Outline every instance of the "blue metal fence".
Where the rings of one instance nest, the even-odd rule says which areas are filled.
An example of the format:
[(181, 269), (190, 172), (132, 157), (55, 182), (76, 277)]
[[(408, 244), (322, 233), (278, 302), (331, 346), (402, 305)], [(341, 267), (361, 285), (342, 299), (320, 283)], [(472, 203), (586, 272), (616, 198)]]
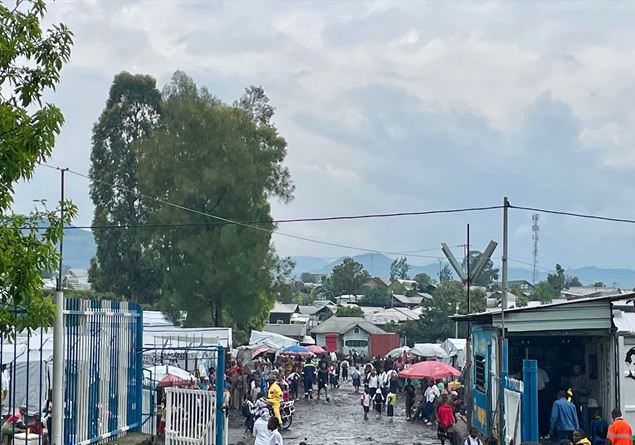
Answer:
[(85, 445), (111, 438), (127, 431), (141, 428), (142, 404), (142, 374), (140, 352), (142, 341), (142, 310), (135, 303), (100, 300), (85, 300), (70, 298), (65, 300), (65, 376), (64, 445)]

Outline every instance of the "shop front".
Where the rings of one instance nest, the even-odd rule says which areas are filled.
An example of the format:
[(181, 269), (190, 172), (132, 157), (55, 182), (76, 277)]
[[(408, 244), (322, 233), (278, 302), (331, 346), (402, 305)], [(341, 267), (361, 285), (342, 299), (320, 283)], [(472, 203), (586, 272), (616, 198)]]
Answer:
[[(580, 427), (590, 433), (593, 419), (609, 419), (612, 408), (622, 406), (620, 399), (620, 386), (624, 384), (619, 372), (621, 363), (617, 358), (623, 338), (612, 320), (618, 304), (623, 309), (632, 311), (632, 303), (627, 299), (635, 297), (630, 294), (617, 297), (602, 297), (541, 306), (506, 310), (503, 318), (500, 312), (476, 314), (455, 318), (459, 320), (471, 320), (473, 328), (472, 341), (472, 392), (474, 396), (472, 423), (485, 433), (489, 433), (494, 426), (501, 403), (496, 401), (500, 386), (499, 376), (523, 381), (523, 368), (527, 361), (534, 361), (537, 365), (537, 381), (535, 389), (537, 398), (539, 437), (548, 435), (551, 409), (559, 390), (569, 391), (571, 399), (577, 408)], [(527, 416), (522, 416), (520, 422), (528, 422)], [(505, 340), (501, 340), (504, 328)], [(498, 356), (503, 358), (498, 364)]]

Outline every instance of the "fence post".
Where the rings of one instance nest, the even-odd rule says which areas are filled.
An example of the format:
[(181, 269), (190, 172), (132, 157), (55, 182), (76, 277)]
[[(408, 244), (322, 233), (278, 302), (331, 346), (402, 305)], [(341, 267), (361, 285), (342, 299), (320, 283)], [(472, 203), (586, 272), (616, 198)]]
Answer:
[(225, 418), (224, 403), (225, 369), (225, 348), (221, 346), (218, 346), (217, 351), (216, 378), (216, 439), (215, 443), (219, 445), (223, 444)]
[[(140, 305), (135, 304), (135, 309), (138, 315), (136, 318), (136, 337), (134, 343), (136, 350), (135, 359), (136, 357), (135, 376), (136, 386), (135, 390), (137, 415), (138, 426), (137, 431), (141, 432), (143, 427), (143, 310)], [(149, 413), (153, 413), (151, 409)]]
[(524, 392), (522, 398), (522, 442), (538, 442), (538, 415), (537, 384), (537, 361), (524, 359), (523, 362), (523, 372)]
[(53, 433), (52, 440), (52, 445), (63, 445), (63, 423), (65, 408), (64, 398), (65, 394), (64, 369), (64, 358), (65, 354), (64, 341), (64, 309), (65, 309), (63, 292), (59, 290), (55, 292), (54, 300), (56, 308), (56, 313), (54, 321), (53, 340), (53, 395), (52, 426)]

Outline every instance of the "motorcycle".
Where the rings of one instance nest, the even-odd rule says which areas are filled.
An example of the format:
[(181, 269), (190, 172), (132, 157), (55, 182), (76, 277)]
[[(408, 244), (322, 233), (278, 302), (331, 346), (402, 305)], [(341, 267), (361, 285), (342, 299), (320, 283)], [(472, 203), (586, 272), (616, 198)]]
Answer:
[(287, 430), (292, 425), (293, 417), (295, 410), (294, 405), (294, 401), (290, 400), (292, 401), (283, 402), (280, 407), (280, 414), (282, 421), (282, 429)]

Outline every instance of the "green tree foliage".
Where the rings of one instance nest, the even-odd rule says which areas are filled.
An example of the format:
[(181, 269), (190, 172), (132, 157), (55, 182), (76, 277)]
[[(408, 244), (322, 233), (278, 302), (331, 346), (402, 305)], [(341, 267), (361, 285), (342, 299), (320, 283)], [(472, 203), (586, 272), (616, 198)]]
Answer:
[(414, 279), (417, 283), (417, 290), (420, 292), (427, 292), (430, 286), (432, 286), (435, 284), (433, 279), (427, 274), (423, 272), (421, 272), (414, 276)]
[(302, 272), (300, 276), (300, 280), (305, 283), (320, 283), (326, 277), (322, 274), (317, 274), (305, 272)]
[(593, 282), (592, 287), (605, 287), (605, 284), (601, 281), (599, 281), (594, 283)]
[[(424, 311), (418, 320), (407, 322), (397, 328), (401, 336), (407, 338), (410, 345), (416, 342), (433, 342), (455, 336), (456, 323), (448, 317), (457, 314), (467, 314), (467, 303), (466, 292), (462, 283), (455, 281), (444, 281), (432, 293), (432, 299), (426, 301)], [(486, 311), (486, 293), (481, 289), (472, 289), (470, 295), (470, 312), (474, 313)], [(465, 326), (460, 325), (459, 336), (466, 335)]]
[(470, 307), (468, 312), (467, 303), (467, 294), (464, 292), (460, 298), (459, 313), (463, 314), (484, 312), (486, 308), (486, 292), (482, 289), (477, 288), (470, 290)]
[(338, 317), (362, 317), (365, 315), (364, 314), (361, 308), (356, 306), (341, 306), (343, 307), (338, 307), (335, 314)]
[(365, 306), (386, 307), (391, 306), (391, 296), (385, 288), (373, 288), (369, 289), (364, 289), (364, 297), (361, 299), (360, 304)]
[(548, 284), (559, 293), (565, 286), (566, 278), (564, 269), (560, 264), (556, 264), (555, 268), (555, 272), (552, 274), (548, 274), (547, 279)]
[(397, 279), (409, 279), (409, 274), (410, 266), (407, 261), (407, 257), (400, 257), (400, 258), (393, 260), (390, 267), (390, 280), (393, 281)]
[(453, 280), (453, 273), (451, 269), (448, 264), (444, 264), (440, 270), (439, 273), (439, 283), (441, 283), (448, 282)]
[(520, 285), (519, 284), (515, 284), (511, 286), (510, 292), (516, 296), (516, 307), (522, 307), (527, 306), (528, 302), (528, 298), (527, 297), (522, 290)]
[(361, 291), (366, 282), (370, 279), (370, 275), (361, 264), (350, 258), (345, 258), (341, 264), (334, 267), (329, 278), (329, 284), (331, 291), (335, 297), (342, 295), (358, 295)]
[(582, 284), (578, 278), (577, 276), (567, 276), (565, 281), (564, 288), (569, 288), (573, 287), (582, 286)]
[[(63, 115), (55, 105), (41, 102), (45, 89), (54, 89), (58, 82), (63, 64), (69, 60), (72, 43), (72, 32), (62, 23), (43, 30), (41, 23), (47, 11), (43, 0), (24, 0), (14, 4), (0, 3), (0, 129), (0, 335), (12, 336), (18, 331), (50, 325), (55, 311), (52, 301), (42, 294), (43, 275), (58, 267), (59, 259), (56, 248), (62, 234), (63, 224), (69, 223), (76, 212), (75, 206), (68, 202), (62, 203), (66, 212), (65, 220), (61, 222), (54, 211), (36, 210), (29, 216), (21, 216), (11, 213), (14, 185), (17, 181), (30, 179), (37, 164), (46, 160), (51, 154), (63, 122)], [(44, 220), (47, 229), (39, 229)]]
[(432, 299), (427, 302), (426, 309), (418, 322), (420, 326), (420, 339), (427, 341), (434, 341), (454, 336), (455, 324), (448, 317), (457, 313), (465, 303), (465, 294), (462, 283), (455, 281), (445, 281), (439, 285), (437, 289), (432, 293)]
[(531, 300), (535, 301), (539, 301), (544, 304), (549, 303), (560, 294), (560, 291), (555, 289), (552, 284), (548, 281), (543, 281), (536, 284), (530, 296)]
[[(160, 257), (165, 271), (162, 290), (163, 310), (170, 315), (186, 309), (188, 315), (186, 325), (198, 325), (212, 321), (217, 325), (224, 325), (224, 318), (234, 322), (240, 328), (260, 323), (264, 320), (273, 304), (276, 284), (284, 280), (286, 267), (279, 267), (280, 261), (270, 244), (272, 224), (259, 224), (260, 230), (242, 225), (222, 223), (206, 215), (212, 214), (236, 221), (271, 220), (269, 198), (277, 198), (285, 202), (291, 201), (293, 189), (288, 171), (282, 164), (286, 155), (286, 142), (268, 120), (257, 116), (265, 101), (238, 101), (252, 104), (252, 109), (222, 104), (203, 89), (199, 90), (194, 82), (182, 72), (176, 72), (163, 92), (164, 100), (160, 123), (150, 137), (136, 145), (138, 151), (140, 188), (147, 195), (159, 197), (163, 202), (151, 202), (149, 221), (153, 223), (171, 223), (176, 221), (209, 225), (188, 227), (172, 231), (153, 231), (150, 245)], [(202, 213), (186, 212), (163, 201), (182, 204)]]
[(142, 303), (150, 303), (156, 300), (161, 278), (160, 269), (144, 247), (143, 233), (137, 226), (147, 223), (148, 215), (146, 205), (137, 193), (139, 189), (137, 169), (138, 163), (137, 155), (133, 147), (135, 143), (148, 137), (152, 129), (158, 125), (161, 105), (161, 96), (156, 87), (154, 78), (144, 75), (133, 75), (123, 71), (114, 78), (105, 108), (93, 129), (91, 160), (91, 197), (95, 207), (93, 225), (98, 226), (123, 226), (115, 230), (94, 230), (98, 258), (90, 263), (89, 276), (93, 289), (100, 292), (111, 292)]
[[(494, 267), (492, 260), (487, 260), (484, 269), (477, 279), (470, 284), (477, 286), (488, 287), (499, 278), (499, 269)], [(469, 259), (470, 271), (473, 271), (480, 260), (483, 256), (482, 252), (475, 250), (469, 252)], [(467, 258), (464, 258), (462, 264), (464, 270), (467, 271)]]

